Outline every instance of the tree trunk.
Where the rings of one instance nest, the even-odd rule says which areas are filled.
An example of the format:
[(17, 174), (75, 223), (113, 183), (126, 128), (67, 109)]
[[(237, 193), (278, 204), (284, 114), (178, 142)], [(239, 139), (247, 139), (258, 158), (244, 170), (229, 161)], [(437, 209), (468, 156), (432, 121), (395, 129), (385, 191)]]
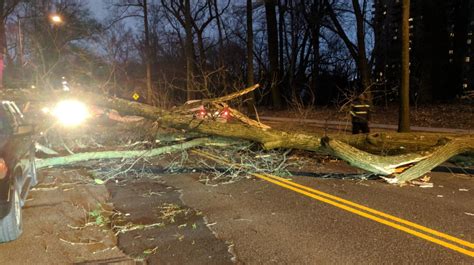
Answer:
[(147, 98), (147, 103), (151, 105), (153, 104), (154, 95), (152, 87), (151, 66), (151, 60), (150, 43), (149, 34), (148, 13), (147, 0), (143, 0), (143, 19), (144, 23), (145, 45), (145, 56), (146, 70)]
[(184, 10), (185, 14), (185, 26), (186, 38), (185, 45), (186, 67), (186, 82), (187, 100), (191, 100), (195, 98), (194, 91), (193, 83), (194, 71), (194, 60), (193, 35), (192, 28), (190, 0), (185, 0)]
[[(198, 133), (252, 141), (259, 143), (266, 149), (283, 148), (328, 152), (350, 163), (355, 166), (377, 174), (386, 175), (394, 173), (396, 167), (421, 161), (409, 170), (396, 177), (397, 182), (407, 181), (419, 177), (440, 163), (454, 155), (464, 152), (474, 150), (474, 136), (470, 135), (407, 133), (378, 133), (366, 135), (346, 135), (340, 134), (328, 135), (323, 140), (323, 135), (289, 132), (256, 126), (251, 123), (232, 122), (222, 123), (212, 119), (199, 119), (190, 113), (186, 114), (181, 110), (173, 111), (163, 110), (147, 105), (116, 98), (107, 98), (97, 94), (77, 91), (67, 93), (60, 91), (49, 91), (44, 94), (44, 90), (33, 89), (29, 90), (6, 90), (0, 91), (0, 98), (21, 101), (48, 101), (57, 100), (63, 97), (70, 98), (78, 98), (87, 103), (117, 110), (123, 114), (141, 116), (155, 121), (162, 127), (177, 129), (181, 131)], [(374, 149), (378, 153), (388, 153), (402, 150), (406, 150), (410, 153), (393, 156), (382, 156), (367, 153), (361, 149), (368, 150)], [(226, 96), (215, 100), (217, 102), (235, 97)], [(449, 139), (448, 144), (443, 143), (443, 139)], [(252, 87), (246, 90), (251, 91)]]
[(4, 88), (3, 87), (3, 80), (4, 66), (4, 62), (6, 51), (6, 45), (5, 24), (6, 19), (5, 8), (5, 4), (3, 0), (0, 4), (0, 89)]
[(352, 3), (356, 19), (356, 23), (357, 27), (356, 28), (358, 56), (357, 62), (361, 81), (362, 88), (362, 92), (366, 94), (370, 102), (372, 99), (370, 88), (371, 83), (370, 79), (370, 70), (368, 64), (366, 53), (365, 37), (364, 16), (360, 7), (358, 0), (352, 0)]
[[(247, 36), (247, 87), (251, 86), (255, 83), (254, 76), (253, 52), (253, 13), (252, 0), (247, 0), (246, 8)], [(254, 113), (255, 103), (255, 94), (253, 91), (248, 94), (249, 96), (247, 99), (247, 105), (248, 113)]]
[(320, 25), (318, 24), (311, 29), (311, 41), (313, 49), (312, 63), (311, 84), (311, 90), (315, 95), (318, 88), (319, 71), (320, 57), (320, 39), (319, 41), (320, 33)]
[(231, 144), (230, 140), (223, 139), (197, 138), (183, 143), (147, 150), (119, 151), (86, 152), (74, 154), (68, 156), (48, 158), (46, 159), (36, 159), (36, 168), (42, 168), (63, 165), (93, 160), (108, 159), (115, 159), (140, 158), (151, 157), (167, 153), (181, 151), (198, 146), (213, 145), (217, 144), (221, 145), (226, 144)]
[(206, 68), (206, 59), (204, 47), (203, 36), (202, 38), (203, 31), (199, 30), (200, 29), (195, 29), (197, 38), (197, 46), (199, 57), (199, 66), (202, 72), (204, 72)]
[[(224, 49), (224, 41), (222, 25), (221, 19), (218, 8), (218, 1), (216, 0), (214, 0), (213, 6), (214, 8), (216, 18), (216, 22), (218, 31), (218, 36), (219, 50), (219, 54), (222, 54)], [(222, 63), (222, 62), (223, 61), (219, 62)], [(221, 57), (220, 59), (222, 59)]]
[(280, 109), (282, 106), (282, 104), (279, 83), (280, 81), (279, 76), (278, 49), (279, 47), (276, 14), (276, 5), (275, 0), (265, 0), (265, 10), (267, 26), (267, 41), (270, 65), (269, 69), (270, 75), (269, 82), (270, 82), (273, 105), (275, 108)]
[(0, 22), (0, 89), (4, 88), (3, 87), (3, 82), (4, 66), (4, 62), (6, 51), (6, 46), (5, 44), (6, 40), (5, 31), (4, 22), (2, 19)]
[(407, 170), (396, 177), (399, 182), (403, 182), (415, 179), (424, 175), (437, 166), (451, 158), (461, 153), (470, 152), (474, 151), (474, 137), (465, 138), (453, 139), (446, 144), (439, 147), (433, 152), (432, 151), (427, 159), (423, 160)]
[(409, 102), (409, 80), (410, 72), (409, 41), (409, 29), (410, 7), (410, 0), (403, 0), (402, 5), (401, 45), (401, 79), (400, 96), (399, 117), (398, 132), (410, 132)]
[(287, 43), (284, 42), (284, 36), (286, 35), (285, 30), (285, 15), (286, 3), (284, 4), (279, 0), (275, 0), (279, 2), (277, 3), (278, 11), (278, 38), (279, 52), (278, 56), (279, 60), (278, 59), (279, 65), (279, 71), (280, 75), (285, 72), (284, 59), (284, 48)]

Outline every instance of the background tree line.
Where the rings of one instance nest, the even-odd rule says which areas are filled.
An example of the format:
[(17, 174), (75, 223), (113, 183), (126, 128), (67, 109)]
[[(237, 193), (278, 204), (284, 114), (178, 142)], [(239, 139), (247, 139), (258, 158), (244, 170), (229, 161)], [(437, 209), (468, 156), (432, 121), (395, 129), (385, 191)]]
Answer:
[[(26, 87), (30, 85), (55, 88), (60, 77), (65, 76), (71, 85), (127, 98), (137, 91), (142, 100), (154, 105), (167, 106), (205, 97), (214, 97), (235, 91), (254, 83), (261, 83), (263, 88), (248, 97), (247, 103), (277, 107), (338, 103), (364, 93), (378, 103), (398, 99), (398, 89), (379, 85), (378, 72), (374, 71), (376, 62), (376, 33), (380, 24), (374, 23), (374, 0), (241, 0), (110, 0), (104, 1), (105, 11), (93, 13), (86, 1), (76, 0), (4, 0), (0, 6), (0, 45), (6, 66), (4, 85), (8, 87)], [(51, 12), (61, 14), (64, 21), (61, 25), (54, 25), (47, 19)]]

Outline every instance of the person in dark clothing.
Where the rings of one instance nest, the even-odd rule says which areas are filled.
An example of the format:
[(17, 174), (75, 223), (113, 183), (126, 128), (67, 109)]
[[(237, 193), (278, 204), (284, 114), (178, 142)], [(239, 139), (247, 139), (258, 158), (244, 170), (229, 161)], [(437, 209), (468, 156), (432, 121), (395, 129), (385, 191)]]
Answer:
[(357, 134), (361, 132), (364, 133), (369, 133), (370, 131), (368, 123), (370, 118), (370, 106), (367, 99), (365, 95), (361, 94), (355, 101), (353, 101), (351, 105), (351, 109), (350, 113), (352, 118), (352, 132), (353, 134)]

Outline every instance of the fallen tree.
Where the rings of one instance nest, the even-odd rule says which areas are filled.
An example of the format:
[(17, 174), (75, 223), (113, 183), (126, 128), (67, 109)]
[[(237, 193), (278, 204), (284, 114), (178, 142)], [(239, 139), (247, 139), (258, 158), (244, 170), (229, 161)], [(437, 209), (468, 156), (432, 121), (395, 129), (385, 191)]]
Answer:
[[(224, 123), (220, 122), (215, 119), (201, 119), (195, 116), (192, 110), (202, 105), (209, 105), (214, 108), (228, 107), (225, 101), (234, 99), (259, 87), (257, 85), (224, 97), (191, 102), (180, 107), (169, 110), (160, 109), (147, 105), (118, 98), (112, 98), (84, 91), (67, 92), (57, 91), (43, 91), (38, 89), (20, 90), (4, 90), (0, 92), (0, 98), (18, 101), (51, 101), (66, 97), (79, 99), (93, 105), (116, 110), (123, 115), (129, 115), (140, 116), (155, 121), (162, 127), (173, 128), (189, 133), (197, 133), (203, 136), (210, 135), (247, 140), (259, 143), (266, 149), (283, 148), (325, 152), (349, 162), (353, 166), (384, 176), (393, 176), (393, 182), (399, 183), (411, 180), (422, 176), (451, 157), (461, 153), (474, 151), (474, 137), (470, 135), (415, 133), (379, 133), (364, 135), (347, 135), (335, 134), (323, 135), (283, 131), (273, 129), (247, 117), (236, 110), (230, 110), (236, 121)], [(398, 173), (400, 167), (410, 167), (404, 172)], [(394, 153), (397, 155), (379, 155), (383, 153)]]

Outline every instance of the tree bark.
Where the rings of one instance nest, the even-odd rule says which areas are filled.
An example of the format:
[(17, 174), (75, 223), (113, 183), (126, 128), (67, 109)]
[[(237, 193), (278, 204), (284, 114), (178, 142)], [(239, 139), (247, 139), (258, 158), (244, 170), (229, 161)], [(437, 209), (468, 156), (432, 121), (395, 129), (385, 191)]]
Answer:
[[(324, 14), (324, 0), (317, 0), (315, 1), (303, 1), (304, 6), (303, 9), (304, 16), (309, 26), (310, 36), (310, 40), (312, 48), (312, 66), (310, 87), (313, 94), (317, 94), (319, 76), (320, 62), (320, 34), (322, 21)], [(309, 13), (307, 10), (307, 6), (309, 6)]]
[(403, 0), (402, 4), (402, 8), (401, 43), (401, 79), (400, 96), (399, 117), (398, 132), (410, 132), (409, 102), (409, 88), (410, 67), (409, 46), (409, 28), (410, 6), (410, 0)]
[(3, 87), (3, 80), (4, 66), (4, 62), (6, 51), (6, 44), (5, 23), (6, 19), (5, 8), (5, 3), (2, 1), (0, 4), (0, 89), (4, 88)]
[(370, 70), (368, 64), (366, 53), (365, 36), (364, 15), (360, 7), (358, 0), (352, 0), (352, 3), (356, 19), (356, 23), (357, 27), (356, 28), (358, 56), (357, 62), (359, 70), (360, 78), (361, 78), (362, 90), (368, 97), (369, 101), (372, 101), (372, 97), (370, 89), (371, 82), (370, 79)]
[[(212, 119), (200, 119), (191, 114), (185, 114), (181, 111), (175, 112), (160, 109), (147, 105), (116, 98), (108, 98), (97, 94), (77, 91), (67, 93), (60, 91), (44, 91), (36, 89), (30, 90), (6, 90), (0, 91), (0, 98), (21, 101), (50, 101), (62, 98), (78, 98), (87, 103), (117, 110), (122, 114), (141, 116), (156, 121), (163, 127), (172, 128), (187, 132), (193, 132), (209, 135), (221, 136), (235, 139), (248, 140), (259, 143), (266, 149), (283, 148), (328, 152), (358, 167), (374, 173), (384, 175), (393, 174), (396, 167), (421, 161), (410, 170), (396, 177), (397, 182), (407, 181), (419, 177), (440, 163), (457, 154), (474, 150), (474, 135), (435, 134), (423, 133), (378, 133), (366, 135), (345, 135), (341, 134), (327, 135), (330, 139), (323, 140), (323, 135), (283, 131), (255, 126), (238, 122), (221, 123)], [(415, 154), (405, 154), (394, 156), (383, 156), (371, 154), (361, 150), (374, 150), (378, 153), (406, 150)], [(442, 139), (449, 139), (448, 144), (440, 143)]]
[(439, 147), (433, 152), (431, 152), (428, 158), (418, 163), (404, 172), (396, 176), (398, 182), (403, 182), (415, 179), (424, 175), (430, 171), (437, 166), (446, 161), (450, 158), (462, 153), (474, 151), (474, 137), (470, 137), (466, 138), (453, 139), (446, 144)]
[(381, 156), (368, 153), (337, 140), (331, 139), (325, 136), (322, 140), (324, 146), (331, 154), (344, 160), (354, 166), (376, 174), (387, 175), (393, 174), (396, 168), (421, 161), (427, 157), (427, 153), (412, 153), (395, 156)]
[(147, 0), (143, 0), (143, 20), (144, 24), (145, 44), (145, 52), (146, 56), (145, 57), (146, 69), (147, 97), (147, 103), (151, 105), (153, 104), (154, 95), (152, 87), (151, 66), (151, 60), (150, 43), (148, 17), (148, 11)]
[(269, 58), (270, 67), (269, 68), (270, 75), (269, 82), (270, 82), (273, 105), (275, 108), (280, 109), (282, 106), (282, 104), (279, 83), (280, 81), (279, 73), (278, 50), (279, 44), (278, 39), (278, 35), (276, 13), (276, 0), (265, 0), (265, 11), (267, 26), (267, 42)]
[(334, 30), (341, 38), (345, 44), (349, 51), (356, 64), (360, 79), (362, 90), (370, 101), (372, 100), (372, 97), (370, 89), (371, 88), (370, 67), (369, 67), (366, 53), (364, 21), (364, 15), (360, 7), (358, 0), (352, 0), (352, 3), (356, 20), (356, 28), (357, 46), (352, 42), (339, 21), (337, 16), (332, 5), (328, 0), (324, 0), (326, 8), (327, 8), (329, 17), (334, 25)]
[(185, 27), (186, 37), (185, 44), (186, 66), (186, 82), (187, 100), (192, 100), (195, 96), (193, 84), (194, 72), (194, 56), (193, 39), (191, 9), (190, 4), (190, 0), (185, 0), (184, 8), (185, 18)]
[[(246, 9), (247, 34), (247, 87), (251, 86), (255, 83), (254, 76), (253, 53), (253, 13), (252, 0), (247, 0)], [(247, 99), (247, 105), (248, 113), (254, 113), (255, 103), (255, 94), (253, 91), (248, 94), (249, 96)]]
[(170, 153), (184, 150), (199, 146), (212, 145), (224, 145), (222, 144), (230, 145), (231, 141), (224, 139), (198, 138), (183, 143), (147, 150), (121, 151), (86, 152), (82, 153), (79, 153), (61, 157), (56, 157), (36, 160), (36, 168), (42, 168), (88, 161), (92, 160), (109, 159), (123, 159), (151, 157), (167, 153)]

